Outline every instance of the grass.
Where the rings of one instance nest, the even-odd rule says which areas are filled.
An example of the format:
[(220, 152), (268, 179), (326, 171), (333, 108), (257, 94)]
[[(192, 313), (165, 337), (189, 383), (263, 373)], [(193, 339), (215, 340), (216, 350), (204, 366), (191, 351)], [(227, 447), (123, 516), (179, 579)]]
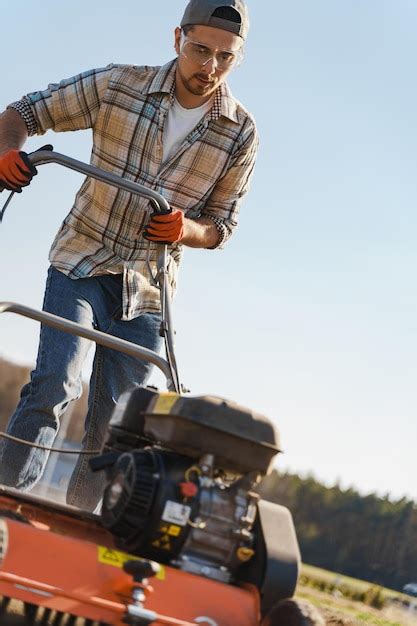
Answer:
[(417, 611), (409, 610), (410, 597), (394, 590), (378, 586), (368, 582), (343, 575), (316, 567), (303, 564), (296, 597), (310, 601), (321, 610), (329, 624), (339, 625), (348, 624), (372, 626), (417, 626)]

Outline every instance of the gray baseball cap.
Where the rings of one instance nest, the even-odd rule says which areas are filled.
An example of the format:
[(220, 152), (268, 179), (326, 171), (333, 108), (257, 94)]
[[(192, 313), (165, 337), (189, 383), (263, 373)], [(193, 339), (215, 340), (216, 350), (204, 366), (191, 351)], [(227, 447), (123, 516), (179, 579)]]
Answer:
[[(245, 40), (249, 30), (249, 19), (247, 7), (244, 0), (190, 0), (185, 10), (181, 23), (181, 27), (188, 25), (205, 25), (229, 31), (240, 36)], [(240, 21), (234, 21), (213, 15), (216, 10), (223, 7), (234, 9), (240, 17)]]

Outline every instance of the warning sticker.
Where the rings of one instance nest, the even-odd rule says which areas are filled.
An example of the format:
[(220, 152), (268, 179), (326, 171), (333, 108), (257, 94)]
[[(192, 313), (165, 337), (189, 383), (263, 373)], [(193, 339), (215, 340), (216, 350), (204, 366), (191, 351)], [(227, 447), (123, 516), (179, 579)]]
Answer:
[[(125, 562), (131, 560), (139, 560), (143, 561), (145, 559), (135, 556), (131, 555), (127, 553), (115, 550), (102, 546), (98, 546), (98, 562), (108, 565), (114, 566), (120, 568), (122, 568)], [(159, 572), (158, 572), (155, 577), (160, 580), (165, 580), (165, 569), (161, 564)]]
[(166, 503), (163, 513), (162, 518), (163, 521), (168, 522), (175, 525), (184, 526), (186, 525), (189, 519), (191, 511), (191, 507), (186, 505), (181, 504), (177, 502), (168, 500)]
[(164, 550), (170, 551), (172, 546), (171, 545), (171, 541), (169, 535), (165, 534), (167, 535), (163, 535), (159, 538), (152, 542), (152, 546), (153, 546), (159, 549)]
[(180, 535), (181, 531), (181, 527), (173, 525), (170, 525), (167, 532), (168, 532), (168, 534), (172, 536), (177, 537)]
[(167, 534), (173, 537), (178, 537), (181, 533), (181, 527), (179, 526), (167, 524), (161, 524), (158, 529), (158, 531), (162, 534)]
[(169, 414), (174, 404), (175, 404), (179, 397), (176, 393), (172, 392), (164, 392), (166, 393), (161, 393), (157, 399), (152, 411), (153, 413), (158, 414)]

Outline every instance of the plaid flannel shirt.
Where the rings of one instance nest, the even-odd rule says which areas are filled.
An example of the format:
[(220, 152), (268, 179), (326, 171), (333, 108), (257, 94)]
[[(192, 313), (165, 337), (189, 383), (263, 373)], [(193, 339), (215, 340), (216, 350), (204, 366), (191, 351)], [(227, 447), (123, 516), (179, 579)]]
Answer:
[[(226, 241), (236, 226), (240, 203), (247, 190), (257, 151), (258, 139), (254, 120), (233, 97), (227, 85), (223, 83), (216, 92), (212, 108), (187, 137), (174, 156), (162, 164), (162, 136), (165, 118), (174, 98), (176, 60), (162, 67), (114, 65), (88, 71), (37, 92), (31, 93), (9, 106), (17, 109), (25, 120), (30, 135), (43, 134), (49, 129), (60, 132), (91, 128), (93, 133), (92, 165), (146, 186), (162, 194), (173, 208), (182, 210), (188, 218), (211, 217), (224, 231)], [(122, 319), (129, 320), (143, 312), (160, 310), (159, 291), (152, 283), (146, 261), (148, 244), (141, 234), (148, 219), (150, 204), (148, 200), (87, 177), (78, 192), (73, 205), (56, 236), (51, 248), (49, 258), (52, 265), (73, 279), (110, 273), (123, 273)], [(174, 244), (169, 247), (169, 279), (174, 294), (178, 267), (182, 254), (182, 245)], [(151, 266), (156, 269), (157, 246), (151, 243)]]

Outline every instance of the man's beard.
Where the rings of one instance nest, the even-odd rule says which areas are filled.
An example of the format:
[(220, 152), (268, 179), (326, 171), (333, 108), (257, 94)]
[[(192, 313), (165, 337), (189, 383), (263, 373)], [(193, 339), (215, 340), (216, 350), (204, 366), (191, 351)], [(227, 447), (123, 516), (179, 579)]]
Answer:
[(192, 80), (195, 78), (202, 78), (203, 80), (207, 80), (206, 75), (200, 74), (193, 74), (188, 80), (184, 75), (179, 69), (179, 74), (182, 82), (185, 88), (192, 94), (198, 96), (205, 96), (209, 95), (214, 92), (217, 86), (217, 82), (215, 79), (211, 82), (204, 85), (197, 83), (192, 84)]

